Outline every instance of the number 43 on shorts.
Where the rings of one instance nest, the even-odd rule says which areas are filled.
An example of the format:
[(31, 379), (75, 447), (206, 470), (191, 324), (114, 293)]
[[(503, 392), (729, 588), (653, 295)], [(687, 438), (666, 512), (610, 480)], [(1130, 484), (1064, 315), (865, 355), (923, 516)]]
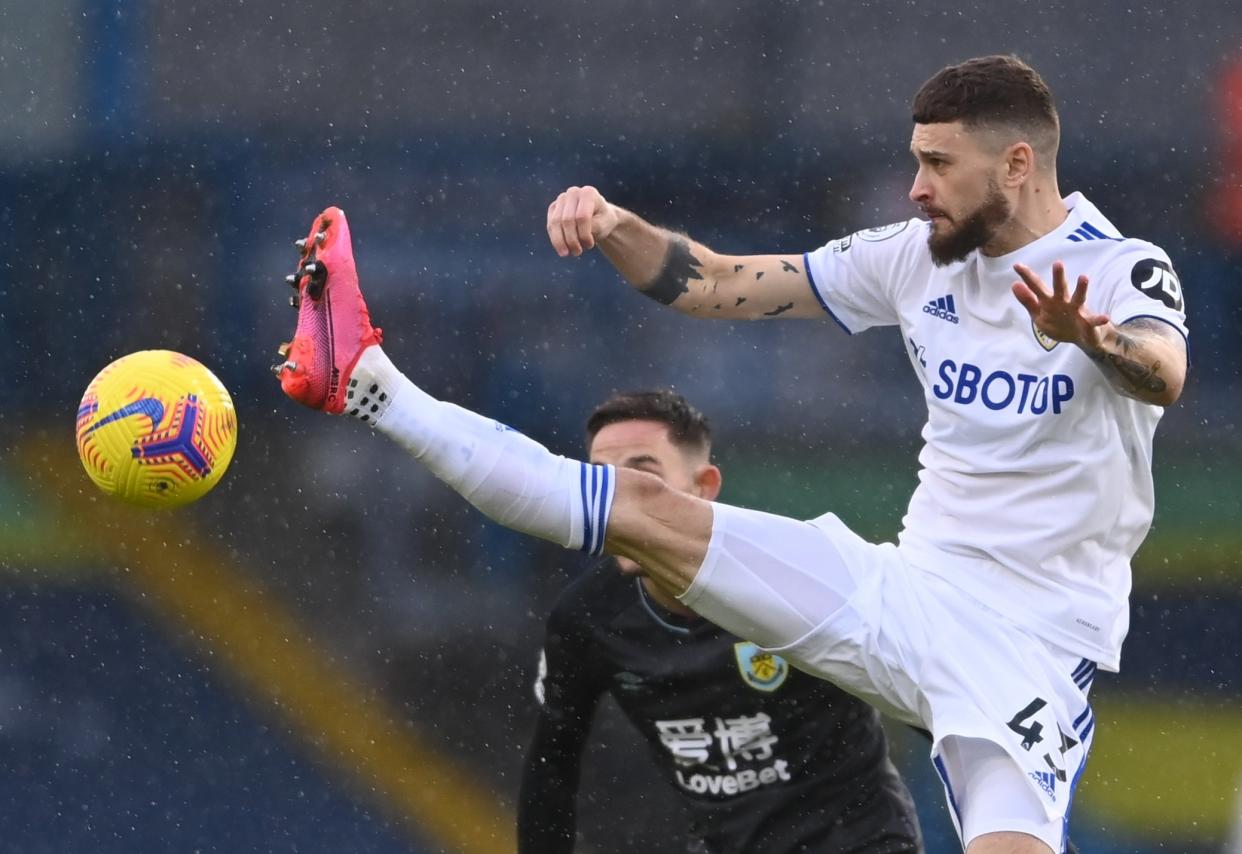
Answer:
[[(1023, 738), (1021, 747), (1029, 753), (1044, 742), (1044, 725), (1032, 718), (1047, 705), (1045, 700), (1037, 697), (1012, 717), (1007, 724), (1008, 728)], [(1065, 782), (1067, 778), (1064, 757), (1067, 752), (1079, 744), (1079, 741), (1066, 734), (1057, 723), (1057, 733), (1059, 737), (1059, 753), (1055, 758), (1052, 752), (1045, 752), (1043, 757), (1046, 764), (1055, 774), (1058, 781)]]

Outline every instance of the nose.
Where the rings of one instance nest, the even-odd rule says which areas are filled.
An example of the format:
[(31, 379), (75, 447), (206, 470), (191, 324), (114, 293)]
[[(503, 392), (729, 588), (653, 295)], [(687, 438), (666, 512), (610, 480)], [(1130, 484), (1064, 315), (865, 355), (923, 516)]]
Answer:
[(921, 167), (916, 174), (911, 188), (908, 195), (911, 200), (917, 204), (924, 204), (930, 200), (931, 196), (930, 186), (925, 179), (924, 173)]

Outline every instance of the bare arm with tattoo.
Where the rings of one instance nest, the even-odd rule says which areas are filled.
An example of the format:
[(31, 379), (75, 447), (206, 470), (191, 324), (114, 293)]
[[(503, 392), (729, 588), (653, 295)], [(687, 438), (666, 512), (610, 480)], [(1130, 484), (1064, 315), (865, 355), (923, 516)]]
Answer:
[(570, 187), (549, 206), (547, 228), (554, 249), (561, 257), (578, 256), (596, 245), (629, 283), (652, 299), (693, 316), (735, 319), (762, 319), (772, 317), (821, 318), (824, 314), (813, 294), (801, 255), (761, 255), (739, 256), (719, 254), (681, 234), (654, 226), (631, 212), (606, 201), (594, 187)]
[(1086, 352), (1100, 367), (1115, 389), (1130, 397), (1164, 406), (1170, 405), (1180, 394), (1186, 370), (1185, 347), (1180, 334), (1165, 322), (1148, 318), (1137, 318), (1117, 326), (1109, 325), (1110, 329), (1103, 337), (1101, 349)]
[(1183, 388), (1187, 367), (1185, 344), (1180, 334), (1166, 323), (1148, 318), (1137, 318), (1116, 326), (1107, 315), (1091, 313), (1085, 306), (1088, 281), (1086, 276), (1079, 276), (1074, 293), (1070, 295), (1063, 265), (1058, 261), (1053, 267), (1053, 287), (1051, 293), (1031, 268), (1019, 264), (1014, 267), (1022, 281), (1013, 284), (1014, 295), (1027, 309), (1038, 329), (1053, 339), (1078, 345), (1100, 368), (1117, 392), (1135, 399), (1160, 406), (1169, 406), (1177, 400)]

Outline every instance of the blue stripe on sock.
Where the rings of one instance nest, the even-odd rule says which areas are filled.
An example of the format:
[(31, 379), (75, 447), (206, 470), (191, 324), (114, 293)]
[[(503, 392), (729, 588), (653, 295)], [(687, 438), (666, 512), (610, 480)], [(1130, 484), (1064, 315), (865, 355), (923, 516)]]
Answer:
[(587, 516), (584, 523), (589, 534), (584, 537), (583, 550), (589, 554), (594, 554), (595, 542), (595, 528), (594, 524), (596, 503), (595, 494), (597, 478), (596, 465), (588, 464), (587, 468), (589, 477), (587, 489), (587, 507), (586, 512)]
[(589, 552), (591, 536), (591, 518), (587, 490), (587, 473), (588, 465), (580, 462), (580, 486), (583, 520), (583, 530), (582, 543), (580, 550)]
[(612, 466), (601, 466), (602, 480), (601, 494), (599, 498), (597, 522), (597, 534), (598, 542), (595, 554), (602, 553), (606, 535), (606, 526), (611, 504)]
[(589, 498), (589, 507), (592, 523), (592, 534), (589, 541), (589, 553), (593, 555), (598, 553), (597, 541), (599, 534), (594, 523), (598, 505), (598, 494), (600, 477), (598, 465), (590, 465), (591, 474)]

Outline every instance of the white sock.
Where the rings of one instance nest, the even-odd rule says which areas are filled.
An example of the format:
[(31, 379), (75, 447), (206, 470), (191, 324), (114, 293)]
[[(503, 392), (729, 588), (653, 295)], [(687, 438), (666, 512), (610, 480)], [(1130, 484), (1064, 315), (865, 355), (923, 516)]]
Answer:
[(511, 428), (450, 403), (435, 400), (409, 381), (393, 364), (379, 346), (371, 346), (361, 355), (349, 382), (345, 414), (360, 419), (396, 441), (486, 515), (509, 528), (594, 554), (600, 554), (615, 489), (615, 472), (612, 466), (586, 464), (550, 453), (546, 448)]

